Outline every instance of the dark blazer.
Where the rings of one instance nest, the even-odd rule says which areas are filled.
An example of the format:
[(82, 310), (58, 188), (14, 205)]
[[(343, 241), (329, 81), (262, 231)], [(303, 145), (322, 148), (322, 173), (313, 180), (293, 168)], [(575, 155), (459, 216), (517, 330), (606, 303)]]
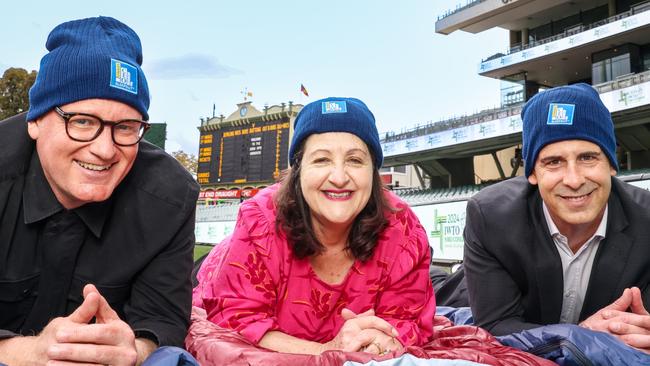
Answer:
[[(132, 169), (105, 202), (93, 202), (65, 212), (48, 184), (35, 149), (35, 143), (28, 135), (24, 113), (0, 122), (0, 339), (22, 334), (36, 334), (54, 317), (68, 315), (83, 302), (82, 290), (85, 283), (93, 283), (123, 320), (129, 324), (137, 336), (154, 340), (160, 345), (182, 346), (190, 322), (192, 253), (194, 248), (195, 210), (199, 187), (189, 173), (173, 158), (160, 149), (144, 141), (140, 143)], [(61, 222), (72, 222), (65, 230)]]
[[(543, 214), (541, 197), (536, 186), (530, 185), (524, 176), (493, 185), (483, 190), (468, 201), (465, 234), (464, 264), (471, 308), (477, 325), (485, 328), (495, 335), (501, 335), (559, 322), (562, 304), (563, 288), (563, 277), (561, 260), (551, 236)], [(650, 303), (650, 192), (612, 178), (612, 190), (608, 202), (608, 219), (606, 237), (600, 244), (594, 262), (580, 318), (580, 322), (618, 298), (625, 288), (635, 286), (640, 287), (646, 308)]]

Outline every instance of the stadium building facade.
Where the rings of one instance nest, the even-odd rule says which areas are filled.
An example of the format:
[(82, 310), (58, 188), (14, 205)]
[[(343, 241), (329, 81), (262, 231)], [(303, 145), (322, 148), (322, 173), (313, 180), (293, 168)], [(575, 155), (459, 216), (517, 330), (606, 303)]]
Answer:
[(385, 166), (413, 163), (429, 183), (429, 189), (401, 191), (400, 195), (410, 204), (424, 226), (434, 253), (433, 260), (440, 265), (462, 261), (463, 243), (462, 233), (465, 223), (465, 210), (467, 199), (480, 190), (483, 183), (506, 179), (522, 173), (521, 144), (522, 123), (520, 115), (524, 103), (538, 92), (549, 88), (581, 82), (592, 84), (611, 113), (615, 126), (620, 179), (650, 190), (650, 33), (650, 2), (630, 0), (473, 0), (439, 17), (435, 25), (437, 33), (448, 34), (459, 30), (475, 33), (498, 27), (509, 30), (509, 40), (502, 51), (478, 61), (477, 73), (501, 81), (501, 106), (475, 114), (417, 127), (402, 133), (387, 133), (382, 138)]
[(635, 0), (553, 0), (545, 1), (523, 0), (473, 0), (439, 17), (435, 25), (437, 33), (448, 34), (460, 30), (472, 33), (477, 33), (496, 27), (509, 30), (509, 42), (503, 50), (480, 61), (477, 71), (480, 75), (501, 80), (501, 107), (476, 114), (413, 129), (406, 133), (386, 135), (382, 142), (387, 164), (415, 163), (430, 179), (430, 187), (451, 187), (507, 178), (521, 174), (521, 107), (532, 96), (544, 89), (581, 82), (592, 84), (612, 113), (618, 145), (617, 153), (621, 171), (650, 168), (650, 2)]
[(618, 158), (622, 170), (650, 168), (650, 132), (650, 2), (635, 0), (540, 1), (510, 0), (506, 1), (475, 1), (439, 20), (436, 24), (436, 32), (447, 33), (459, 29), (475, 33), (497, 26), (510, 30), (509, 44), (505, 52), (495, 54), (481, 61), (478, 74), (502, 80), (501, 101), (503, 108), (519, 105), (542, 89), (581, 82), (589, 83), (595, 87), (612, 114), (615, 125), (618, 148)]

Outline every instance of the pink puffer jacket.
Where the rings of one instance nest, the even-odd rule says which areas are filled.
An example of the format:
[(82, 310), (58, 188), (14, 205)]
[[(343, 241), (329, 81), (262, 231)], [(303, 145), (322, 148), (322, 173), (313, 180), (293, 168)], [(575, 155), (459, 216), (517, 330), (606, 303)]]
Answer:
[(262, 366), (338, 366), (348, 361), (366, 363), (372, 360), (385, 360), (398, 357), (405, 353), (409, 353), (419, 358), (460, 359), (489, 365), (508, 366), (551, 366), (556, 364), (510, 347), (504, 346), (485, 330), (471, 326), (453, 326), (445, 317), (436, 317), (434, 322), (436, 338), (422, 347), (409, 346), (400, 351), (381, 356), (360, 352), (328, 351), (316, 356), (280, 353), (257, 347), (235, 331), (219, 327), (206, 319), (205, 309), (193, 307), (192, 321), (186, 341), (186, 349), (204, 366), (215, 365), (247, 366), (251, 365)]

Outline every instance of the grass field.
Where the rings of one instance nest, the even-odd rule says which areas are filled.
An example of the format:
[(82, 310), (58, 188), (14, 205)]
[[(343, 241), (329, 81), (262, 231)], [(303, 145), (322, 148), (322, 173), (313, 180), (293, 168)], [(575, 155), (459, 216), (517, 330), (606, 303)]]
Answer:
[(194, 248), (194, 259), (195, 261), (206, 253), (210, 251), (213, 247), (214, 246), (208, 245), (204, 245), (196, 244)]

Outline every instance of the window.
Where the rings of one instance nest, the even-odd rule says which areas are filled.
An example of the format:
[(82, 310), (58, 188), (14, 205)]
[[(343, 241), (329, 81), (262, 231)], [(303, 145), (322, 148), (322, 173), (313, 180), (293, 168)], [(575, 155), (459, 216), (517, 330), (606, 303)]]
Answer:
[(402, 173), (402, 174), (406, 174), (406, 166), (404, 165), (400, 166), (397, 166), (393, 167), (393, 172)]
[(601, 61), (592, 63), (592, 84), (599, 84), (613, 80), (620, 76), (632, 73), (630, 56), (629, 52), (615, 57), (605, 59)]
[(501, 106), (503, 107), (511, 105), (520, 103), (524, 101), (524, 88), (521, 81), (517, 82), (502, 80), (501, 85)]
[(379, 172), (382, 173), (397, 173), (406, 174), (406, 165), (401, 165), (403, 166), (385, 167), (380, 168)]
[(626, 53), (611, 59), (612, 67), (612, 78), (614, 79), (620, 76), (626, 75), (632, 73), (631, 66), (630, 54)]

